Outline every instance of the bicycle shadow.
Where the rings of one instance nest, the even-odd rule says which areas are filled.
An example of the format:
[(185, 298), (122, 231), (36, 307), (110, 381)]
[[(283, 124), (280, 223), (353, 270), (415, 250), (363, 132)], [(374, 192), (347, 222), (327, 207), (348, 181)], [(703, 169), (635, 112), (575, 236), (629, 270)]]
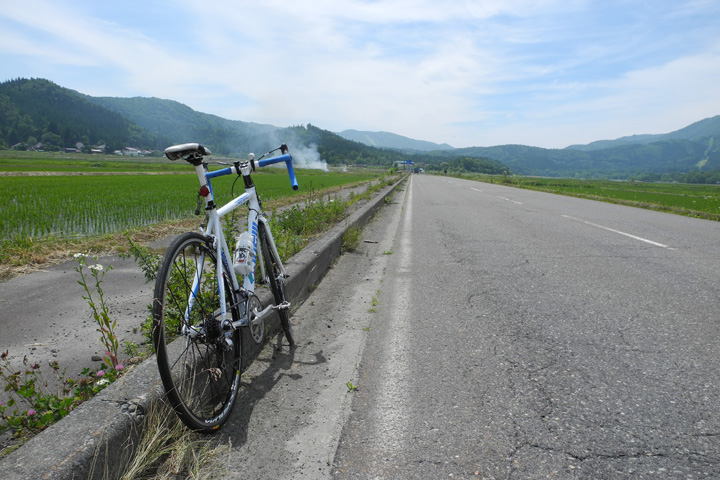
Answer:
[[(328, 361), (322, 350), (315, 352), (303, 352), (304, 358), (312, 357), (313, 361), (297, 361), (296, 356), (299, 346), (290, 347), (283, 343), (284, 337), (281, 331), (274, 340), (274, 346), (265, 349), (254, 361), (243, 374), (240, 391), (233, 411), (229, 420), (222, 428), (220, 434), (220, 442), (230, 440), (233, 450), (240, 450), (247, 442), (252, 416), (257, 405), (262, 400), (280, 383), (288, 378), (294, 382), (301, 380), (303, 375), (291, 371), (301, 365), (322, 365)], [(280, 421), (280, 416), (274, 416), (260, 421)], [(277, 409), (288, 409), (290, 405), (286, 403), (272, 408)], [(285, 387), (295, 394), (295, 387)], [(287, 395), (282, 399), (287, 403)]]

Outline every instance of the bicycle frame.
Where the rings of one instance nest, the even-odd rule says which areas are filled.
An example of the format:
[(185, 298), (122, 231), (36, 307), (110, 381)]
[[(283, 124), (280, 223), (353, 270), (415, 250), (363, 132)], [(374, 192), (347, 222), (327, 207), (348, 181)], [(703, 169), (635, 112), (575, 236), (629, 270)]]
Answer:
[[(223, 271), (229, 275), (232, 290), (230, 294), (233, 298), (232, 307), (237, 304), (237, 294), (245, 293), (244, 298), (248, 298), (255, 293), (255, 281), (254, 270), (259, 259), (262, 277), (266, 275), (264, 262), (262, 260), (262, 249), (258, 248), (258, 224), (262, 222), (270, 247), (278, 262), (278, 266), (282, 274), (286, 275), (266, 218), (262, 212), (256, 189), (250, 178), (254, 164), (263, 166), (284, 161), (288, 165), (293, 189), (297, 184), (292, 170), (290, 154), (255, 163), (253, 159), (248, 162), (237, 162), (231, 167), (210, 172), (206, 163), (195, 164), (195, 168), (201, 186), (200, 195), (204, 197), (208, 221), (202, 234), (213, 239), (213, 246), (216, 252), (216, 267), (221, 312), (220, 319), (226, 326), (229, 322), (233, 328), (247, 325), (247, 318), (241, 318), (233, 322), (232, 317), (228, 317), (225, 286)], [(222, 230), (221, 218), (244, 204), (249, 204), (247, 223), (248, 230), (251, 234), (254, 254), (253, 261), (250, 267), (251, 273), (244, 275), (242, 287), (232, 266), (232, 255)], [(242, 176), (245, 182), (245, 192), (219, 208), (215, 204), (211, 178), (234, 174)], [(194, 304), (194, 298), (198, 290), (203, 262), (199, 262), (192, 287), (192, 291), (185, 314), (187, 319)], [(261, 319), (274, 307), (271, 305), (256, 314), (256, 319)]]
[[(182, 159), (194, 166), (200, 185), (197, 206), (197, 215), (204, 200), (205, 218), (198, 231), (182, 233), (170, 244), (159, 267), (153, 298), (153, 339), (160, 376), (168, 399), (182, 421), (192, 429), (206, 433), (213, 432), (227, 421), (238, 396), (246, 341), (249, 336), (259, 346), (272, 327), (265, 322), (267, 316), (276, 314), (279, 325), (290, 348), (296, 346), (290, 320), (291, 305), (286, 295), (286, 270), (282, 264), (251, 175), (255, 168), (285, 161), (293, 190), (298, 188), (290, 156), (285, 143), (255, 160), (253, 155), (245, 162), (235, 161), (232, 166), (211, 172), (203, 158), (212, 152), (198, 143), (188, 143), (165, 148), (165, 156), (172, 161)], [(211, 182), (214, 178), (233, 174), (243, 178), (245, 192), (223, 205), (217, 205)], [(247, 230), (238, 237), (237, 245), (228, 245), (221, 219), (242, 205), (248, 205)], [(269, 284), (272, 300), (265, 303), (255, 295), (257, 261), (261, 267), (258, 275)], [(263, 159), (279, 149), (282, 154), (278, 157)], [(233, 246), (239, 249), (233, 259)]]

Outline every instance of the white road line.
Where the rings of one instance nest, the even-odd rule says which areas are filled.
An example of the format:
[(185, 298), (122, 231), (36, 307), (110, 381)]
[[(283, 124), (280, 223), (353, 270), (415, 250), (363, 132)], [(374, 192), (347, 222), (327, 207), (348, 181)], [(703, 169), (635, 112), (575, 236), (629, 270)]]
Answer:
[[(378, 373), (379, 385), (377, 403), (377, 410), (380, 415), (380, 421), (373, 423), (374, 432), (372, 436), (376, 445), (385, 451), (392, 453), (401, 451), (409, 440), (410, 394), (412, 389), (411, 364), (411, 355), (412, 347), (408, 333), (412, 330), (412, 294), (411, 281), (396, 283), (392, 303), (389, 307), (389, 314), (394, 324), (389, 336), (384, 339), (387, 355), (386, 360), (380, 364)], [(412, 208), (414, 183), (410, 182), (404, 206), (404, 218), (401, 219), (402, 225), (399, 231), (398, 246), (395, 255), (398, 255), (398, 272), (409, 276), (413, 266)]]
[(505, 197), (499, 196), (496, 197), (506, 201), (519, 205), (521, 205), (524, 203), (517, 201), (515, 201)]
[(478, 192), (482, 192), (483, 191), (472, 187), (470, 187), (470, 189)]
[(580, 219), (571, 216), (565, 215), (561, 215), (565, 218), (581, 222), (586, 224), (592, 226), (625, 236), (637, 240), (656, 246), (664, 248), (670, 248), (669, 246), (647, 239), (640, 237), (608, 227), (600, 225)]

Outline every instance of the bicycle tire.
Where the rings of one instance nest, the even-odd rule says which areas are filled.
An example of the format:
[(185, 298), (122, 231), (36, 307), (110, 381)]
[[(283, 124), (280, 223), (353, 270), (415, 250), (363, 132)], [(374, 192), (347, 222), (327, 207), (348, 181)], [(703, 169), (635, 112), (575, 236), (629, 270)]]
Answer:
[[(206, 433), (214, 432), (227, 421), (237, 398), (240, 382), (242, 354), (242, 342), (241, 329), (236, 329), (231, 335), (231, 343), (227, 341), (227, 333), (222, 330), (219, 317), (220, 307), (216, 257), (211, 245), (204, 236), (194, 232), (188, 232), (177, 237), (166, 251), (156, 281), (153, 304), (153, 338), (159, 372), (167, 397), (181, 420), (191, 429)], [(192, 287), (196, 272), (200, 272), (197, 287)], [(185, 316), (192, 297), (189, 314)], [(232, 294), (226, 283), (226, 293)]]
[[(265, 273), (268, 278), (271, 290), (273, 294), (276, 305), (281, 305), (286, 302), (285, 287), (285, 279), (279, 267), (278, 260), (270, 246), (265, 230), (265, 226), (261, 224), (259, 227), (260, 237), (263, 258), (265, 265)], [(286, 339), (291, 347), (295, 346), (295, 341), (289, 316), (289, 308), (279, 308), (278, 311), (281, 326)]]

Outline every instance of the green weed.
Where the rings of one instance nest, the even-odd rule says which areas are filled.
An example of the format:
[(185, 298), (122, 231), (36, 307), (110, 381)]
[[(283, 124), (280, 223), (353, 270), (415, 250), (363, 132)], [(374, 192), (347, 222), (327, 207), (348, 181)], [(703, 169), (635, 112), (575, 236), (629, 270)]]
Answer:
[(348, 229), (344, 232), (342, 239), (342, 251), (346, 252), (349, 251), (351, 252), (356, 250), (359, 246), (361, 229), (355, 226), (353, 226)]
[(49, 382), (44, 378), (40, 364), (29, 363), (27, 356), (23, 358), (22, 367), (17, 367), (9, 361), (9, 351), (0, 354), (0, 379), (4, 385), (4, 390), (11, 394), (6, 404), (0, 402), (0, 433), (10, 430), (13, 437), (22, 443), (63, 418), (79, 405), (94, 396), (119, 377), (124, 367), (119, 363), (113, 368), (95, 371), (88, 368), (83, 369), (78, 379), (66, 378), (65, 373), (55, 361), (49, 363), (58, 384), (57, 391), (48, 391)]
[(112, 267), (105, 268), (99, 264), (87, 265), (85, 254), (75, 254), (78, 265), (74, 268), (80, 276), (79, 284), (84, 288), (85, 293), (83, 297), (87, 302), (98, 327), (97, 331), (105, 348), (104, 367), (99, 370), (83, 369), (79, 379), (67, 378), (56, 361), (49, 363), (58, 386), (56, 391), (49, 391), (49, 382), (45, 379), (40, 365), (29, 361), (26, 355), (23, 359), (23, 367), (18, 369), (10, 362), (8, 350), (0, 355), (0, 379), (4, 385), (4, 390), (11, 394), (7, 404), (0, 403), (0, 432), (10, 430), (15, 438), (23, 442), (69, 414), (75, 408), (83, 402), (91, 398), (119, 377), (126, 367), (119, 361), (119, 342), (115, 332), (116, 322), (111, 319), (109, 309), (102, 287), (105, 275)]

